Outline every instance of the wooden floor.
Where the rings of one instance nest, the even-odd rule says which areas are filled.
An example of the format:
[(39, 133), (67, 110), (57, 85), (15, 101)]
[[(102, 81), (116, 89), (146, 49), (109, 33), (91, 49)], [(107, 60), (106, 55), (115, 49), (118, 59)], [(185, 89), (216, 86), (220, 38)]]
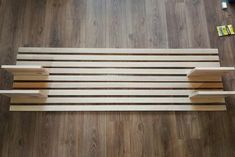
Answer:
[[(0, 64), (15, 64), (17, 48), (21, 46), (53, 47), (124, 48), (219, 48), (222, 66), (235, 66), (235, 37), (218, 38), (216, 32), (215, 25), (235, 23), (235, 7), (229, 7), (227, 12), (221, 10), (220, 0), (100, 0), (0, 0)], [(60, 112), (54, 113), (8, 112), (9, 101), (6, 97), (0, 96), (0, 157), (42, 157), (77, 156), (88, 157), (92, 156), (101, 157), (143, 156), (150, 157), (160, 156), (173, 157), (185, 156), (190, 157), (230, 157), (235, 156), (235, 98), (227, 98), (228, 112), (153, 112), (144, 113), (140, 112), (103, 112), (97, 113), (81, 112)], [(1, 69), (0, 74), (0, 89), (11, 89), (12, 76)], [(228, 74), (224, 79), (225, 90), (235, 90), (234, 74)]]

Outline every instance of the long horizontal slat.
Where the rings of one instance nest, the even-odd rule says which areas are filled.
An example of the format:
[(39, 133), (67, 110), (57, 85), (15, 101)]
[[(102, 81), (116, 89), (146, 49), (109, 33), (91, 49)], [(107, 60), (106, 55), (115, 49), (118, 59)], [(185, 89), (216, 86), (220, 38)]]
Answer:
[(215, 75), (219, 76), (218, 75), (222, 76), (224, 74), (229, 72), (233, 72), (235, 71), (235, 67), (209, 67), (199, 68), (197, 67), (193, 69), (186, 75), (190, 77), (197, 76), (201, 76), (205, 75), (212, 76), (210, 75)]
[(206, 97), (214, 99), (216, 97), (224, 97), (231, 96), (235, 96), (235, 91), (197, 91), (193, 92), (190, 96), (191, 98), (195, 98)]
[(161, 95), (168, 96), (186, 96), (191, 94), (195, 90), (185, 90), (187, 89), (181, 90), (166, 90), (168, 89), (162, 90), (141, 90), (121, 89), (98, 89), (94, 90), (90, 89), (86, 90), (61, 90), (57, 89), (59, 90), (40, 90), (43, 92), (48, 94), (48, 96), (88, 96), (86, 95), (95, 96), (93, 95), (100, 96), (134, 96), (132, 95), (141, 96), (163, 96)]
[(192, 69), (132, 69), (114, 68), (48, 68), (49, 73), (54, 74), (143, 74), (148, 75), (167, 74), (172, 74), (177, 75), (181, 74), (186, 75)]
[(101, 48), (50, 48), (30, 47), (20, 47), (18, 50), (19, 53), (63, 53), (61, 54), (68, 53), (73, 53), (78, 54), (76, 53), (93, 54), (100, 54), (98, 53), (107, 54), (151, 54), (218, 54), (218, 49), (127, 49)]
[(10, 111), (225, 111), (227, 106), (223, 105), (29, 105), (11, 105), (10, 107)]
[(42, 66), (36, 65), (24, 65), (26, 66), (22, 65), (2, 65), (1, 68), (6, 70), (10, 72), (15, 75), (47, 75), (48, 73), (47, 69), (43, 68)]
[(81, 76), (69, 76), (55, 75), (52, 75), (48, 76), (15, 76), (14, 79), (16, 81), (87, 81), (116, 81), (120, 82), (133, 81), (139, 82), (148, 81), (155, 82), (159, 81), (164, 82), (173, 82), (171, 81), (186, 82), (190, 81), (197, 82), (201, 82), (201, 81), (205, 82), (210, 81), (208, 82), (215, 81), (221, 81), (221, 78), (219, 77), (197, 77), (189, 78), (186, 76), (130, 76), (110, 75), (97, 75), (91, 76), (93, 75)]
[(72, 62), (50, 61), (36, 61), (38, 62), (32, 61), (17, 61), (17, 65), (41, 65), (45, 67), (109, 67), (107, 68), (116, 67), (134, 67), (138, 68), (149, 67), (182, 67), (186, 68), (191, 67), (191, 68), (196, 67), (218, 67), (220, 66), (219, 62), (166, 62), (168, 63), (164, 62)]
[(67, 60), (65, 61), (78, 60), (82, 61), (86, 60), (101, 61), (145, 61), (218, 61), (220, 57), (216, 56), (209, 56), (205, 55), (201, 56), (172, 56), (171, 54), (171, 56), (143, 55), (98, 55), (64, 55), (66, 54), (60, 55), (48, 55), (36, 54), (32, 55), (26, 54), (21, 54), (17, 55), (17, 60), (38, 60), (36, 61), (43, 60)]
[(147, 97), (149, 98), (143, 97), (95, 97), (82, 97), (78, 98), (72, 97), (50, 97), (46, 99), (29, 99), (15, 98), (11, 99), (11, 103), (18, 104), (23, 104), (21, 103), (28, 104), (50, 104), (54, 103), (61, 104), (68, 104), (91, 103), (99, 103), (103, 104), (110, 103), (136, 103), (134, 104), (141, 103), (147, 104), (149, 103), (153, 104), (164, 103), (175, 103), (173, 104), (180, 103), (225, 103), (224, 99), (222, 98), (209, 99), (205, 98), (201, 98), (195, 99), (193, 100), (188, 97), (158, 97), (153, 98)]
[(33, 98), (38, 97), (45, 97), (47, 96), (45, 92), (41, 90), (0, 90), (0, 94), (10, 97), (35, 97)]
[(151, 75), (163, 75), (161, 74), (168, 75), (172, 74), (175, 75), (184, 75), (188, 74), (191, 70), (192, 69), (143, 69), (119, 68), (49, 68), (47, 69), (50, 74), (73, 74), (71, 75), (80, 74), (126, 74), (130, 75), (132, 74)]
[(29, 89), (37, 88), (41, 89), (46, 88), (200, 88), (222, 88), (224, 84), (220, 83), (147, 83), (149, 82), (141, 83), (130, 83), (120, 82), (122, 83), (114, 82), (15, 82), (13, 85), (14, 88), (18, 88)]

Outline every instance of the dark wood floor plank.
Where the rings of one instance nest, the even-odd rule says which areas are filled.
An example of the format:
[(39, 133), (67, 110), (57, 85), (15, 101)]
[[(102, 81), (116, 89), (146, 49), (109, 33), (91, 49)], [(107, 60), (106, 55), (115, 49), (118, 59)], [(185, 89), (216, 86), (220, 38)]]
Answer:
[(196, 48), (194, 47), (200, 47), (205, 48), (210, 47), (209, 39), (208, 35), (206, 18), (205, 14), (204, 3), (202, 0), (192, 0), (194, 1), (189, 0), (185, 0), (186, 16), (186, 24), (188, 27), (188, 31), (189, 41), (190, 47)]
[(186, 23), (186, 16), (185, 3), (179, 2), (175, 2), (167, 1), (166, 4), (166, 13), (167, 25), (168, 43), (168, 47), (171, 48), (182, 48), (182, 47), (186, 48), (190, 47), (189, 46), (188, 27)]
[(167, 48), (168, 44), (167, 35), (167, 28), (166, 11), (165, 2), (163, 1), (149, 0), (145, 2), (146, 18), (147, 36), (147, 47), (149, 48), (153, 47), (162, 48)]

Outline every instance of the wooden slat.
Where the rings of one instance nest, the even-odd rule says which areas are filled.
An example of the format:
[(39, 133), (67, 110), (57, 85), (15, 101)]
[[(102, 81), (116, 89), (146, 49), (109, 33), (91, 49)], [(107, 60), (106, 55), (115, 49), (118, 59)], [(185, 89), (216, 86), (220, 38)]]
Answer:
[(155, 82), (159, 81), (164, 82), (170, 82), (175, 81), (182, 82), (186, 82), (190, 81), (199, 82), (203, 81), (204, 82), (221, 81), (221, 78), (219, 77), (197, 77), (189, 78), (186, 76), (131, 76), (111, 75), (97, 75), (91, 76), (93, 75), (76, 76), (54, 75), (51, 75), (47, 76), (15, 76), (14, 79), (16, 81), (87, 81), (119, 81), (117, 82), (131, 81), (136, 82), (136, 81), (140, 82), (147, 81)]
[[(122, 89), (98, 89), (94, 90), (90, 89), (86, 90), (87, 89), (81, 90), (62, 90), (56, 89), (58, 90), (40, 90), (43, 92), (48, 94), (48, 96), (105, 96), (103, 95), (110, 96), (134, 96), (132, 95), (139, 96), (180, 96), (186, 96), (191, 94), (195, 90), (185, 90), (187, 89), (181, 90), (166, 90), (168, 89), (162, 90), (140, 90)], [(218, 93), (219, 95), (219, 92)]]
[(30, 98), (25, 99), (19, 98), (15, 98), (11, 99), (11, 103), (18, 104), (16, 103), (25, 104), (53, 104), (57, 103), (58, 104), (71, 104), (90, 103), (88, 104), (95, 103), (99, 103), (103, 104), (112, 103), (119, 103), (117, 104), (126, 103), (138, 104), (141, 103), (147, 104), (151, 103), (151, 104), (168, 103), (174, 104), (181, 103), (225, 103), (224, 99), (222, 98), (217, 98), (213, 99), (205, 98), (191, 99), (187, 97), (71, 97), (67, 96), (69, 97), (51, 97), (44, 99), (28, 99)]
[(223, 105), (29, 105), (11, 105), (10, 107), (10, 111), (225, 111), (227, 106)]
[(216, 56), (207, 55), (199, 56), (185, 56), (187, 55), (179, 56), (175, 56), (171, 55), (171, 56), (143, 55), (54, 55), (48, 55), (36, 54), (32, 55), (26, 54), (20, 54), (18, 55), (17, 56), (17, 60), (38, 60), (36, 61), (43, 60), (73, 60), (71, 61), (77, 60), (82, 61), (86, 60), (101, 61), (145, 61), (218, 61), (220, 57)]
[(102, 48), (50, 48), (30, 47), (20, 47), (18, 50), (19, 53), (60, 53), (64, 54), (68, 53), (83, 54), (100, 54), (98, 53), (105, 54), (218, 54), (218, 49), (122, 49)]
[(47, 69), (46, 69), (39, 65), (2, 65), (1, 68), (6, 70), (14, 74), (15, 75), (48, 75), (48, 73)]
[(186, 75), (190, 77), (194, 76), (198, 76), (209, 75), (207, 76), (216, 75), (223, 75), (225, 73), (231, 72), (235, 72), (235, 68), (233, 67), (208, 67), (200, 68), (202, 67), (197, 67), (193, 69)]
[(213, 98), (215, 97), (224, 97), (231, 96), (235, 96), (235, 91), (196, 91), (191, 94), (190, 95), (191, 98), (195, 98), (206, 97), (215, 99)]
[(121, 83), (115, 82), (15, 82), (13, 85), (14, 88), (23, 88), (27, 89), (37, 88), (41, 89), (42, 88), (187, 88), (213, 88), (222, 88), (224, 84), (220, 83), (173, 83), (147, 83), (149, 82), (141, 83), (131, 83), (119, 82)]
[(136, 69), (112, 68), (48, 68), (49, 73), (52, 74), (74, 74), (72, 75), (79, 74), (135, 74), (148, 75), (167, 74), (182, 75), (186, 75), (192, 69)]
[(35, 90), (0, 90), (0, 94), (2, 94), (9, 97), (40, 97), (38, 98), (42, 97), (46, 97), (47, 96), (45, 91)]
[(156, 67), (174, 67), (172, 68), (178, 67), (182, 67), (186, 68), (193, 67), (218, 67), (220, 66), (219, 62), (166, 62), (168, 63), (164, 62), (71, 62), (53, 61), (55, 62), (47, 61), (36, 61), (38, 62), (32, 61), (17, 61), (17, 65), (41, 65), (45, 67), (109, 67), (107, 68), (116, 67), (124, 67), (131, 68)]

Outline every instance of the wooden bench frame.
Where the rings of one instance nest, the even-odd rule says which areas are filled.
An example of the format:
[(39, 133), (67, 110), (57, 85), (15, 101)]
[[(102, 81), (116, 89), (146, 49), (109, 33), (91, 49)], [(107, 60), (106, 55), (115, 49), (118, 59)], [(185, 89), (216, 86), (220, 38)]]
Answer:
[(234, 91), (223, 91), (223, 86), (221, 76), (225, 73), (235, 71), (234, 67), (220, 67), (219, 58), (217, 49), (102, 49), (72, 48), (19, 48), (19, 53), (17, 57), (17, 65), (3, 65), (2, 68), (13, 73), (14, 79), (13, 90), (1, 90), (0, 94), (4, 94), (11, 97), (10, 111), (225, 111), (226, 109), (224, 97), (234, 95)]

